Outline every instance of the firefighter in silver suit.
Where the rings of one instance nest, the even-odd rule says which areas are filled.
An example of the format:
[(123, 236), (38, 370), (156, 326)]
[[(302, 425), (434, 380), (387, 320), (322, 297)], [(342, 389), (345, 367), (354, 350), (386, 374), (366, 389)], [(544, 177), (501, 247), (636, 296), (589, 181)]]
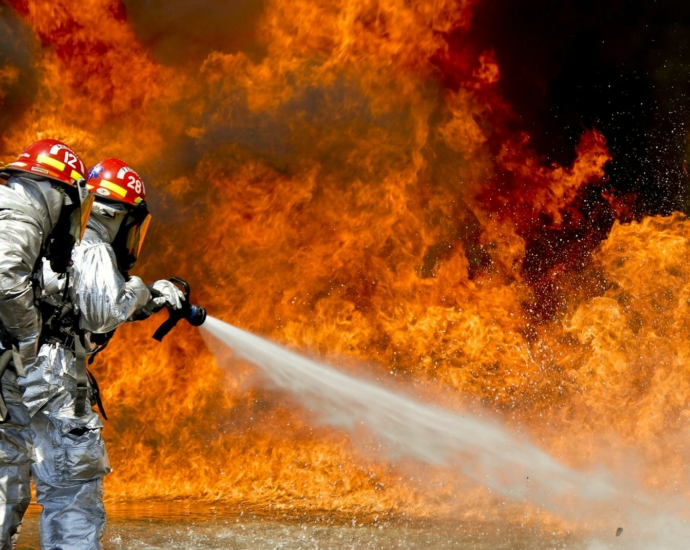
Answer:
[(72, 265), (66, 277), (53, 274), (48, 265), (44, 266), (44, 302), (52, 306), (52, 315), (47, 319), (37, 361), (29, 368), (22, 382), (23, 400), (29, 411), (37, 458), (31, 468), (36, 487), (38, 503), (43, 506), (39, 522), (42, 549), (81, 550), (100, 549), (105, 526), (102, 477), (111, 471), (101, 431), (103, 425), (99, 415), (90, 408), (97, 404), (102, 411), (95, 380), (86, 369), (85, 357), (101, 349), (116, 328), (134, 316), (144, 318), (164, 306), (180, 308), (183, 295), (170, 281), (158, 281), (148, 288), (139, 277), (126, 275), (137, 259), (150, 220), (142, 180), (128, 165), (117, 159), (105, 159), (89, 172), (88, 186), (96, 198), (82, 243), (72, 251)]
[(34, 300), (40, 287), (40, 258), (48, 258), (54, 270), (64, 272), (67, 268), (73, 245), (81, 238), (89, 214), (92, 198), (87, 191), (85, 180), (86, 169), (80, 158), (70, 147), (58, 141), (45, 139), (32, 144), (15, 161), (3, 167), (0, 176), (8, 181), (0, 187), (0, 325), (2, 337), (0, 420), (0, 550), (14, 548), (22, 516), (30, 501), (30, 465), (33, 458), (33, 448), (29, 429), (29, 415), (22, 401), (17, 379), (36, 359), (41, 328), (41, 314)]

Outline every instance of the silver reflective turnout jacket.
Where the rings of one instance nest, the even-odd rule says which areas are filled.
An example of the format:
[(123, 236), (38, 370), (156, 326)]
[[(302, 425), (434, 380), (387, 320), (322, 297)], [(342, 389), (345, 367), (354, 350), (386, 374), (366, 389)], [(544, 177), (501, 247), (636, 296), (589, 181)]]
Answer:
[(34, 302), (35, 297), (31, 278), (46, 239), (57, 222), (63, 203), (63, 194), (46, 181), (37, 181), (17, 175), (10, 177), (6, 185), (0, 185), (0, 320), (10, 334), (16, 338), (22, 362), (27, 365), (34, 361), (37, 353), (41, 324), (40, 313)]
[[(78, 315), (79, 327), (88, 333), (105, 333), (115, 329), (148, 303), (151, 293), (139, 277), (131, 277), (127, 282), (118, 269), (115, 254), (111, 245), (107, 241), (108, 235), (96, 220), (90, 220), (82, 242), (74, 250), (72, 256), (73, 264), (70, 270), (68, 296)], [(73, 351), (58, 343), (47, 343), (42, 345), (38, 359), (33, 368), (27, 369), (26, 378), (21, 381), (24, 391), (23, 399), (32, 416), (47, 403), (57, 397), (66, 413), (73, 414), (77, 375)], [(60, 297), (64, 294), (65, 277), (56, 275), (45, 261), (43, 268), (44, 294), (43, 299), (50, 301)]]
[(115, 253), (111, 245), (106, 241), (107, 233), (96, 220), (91, 220), (84, 236), (82, 243), (76, 247), (72, 255), (73, 265), (71, 272), (70, 299), (77, 306), (80, 328), (93, 333), (105, 333), (115, 329), (130, 318), (133, 313), (147, 304), (151, 296), (149, 290), (140, 278), (133, 276), (127, 282), (118, 269)]

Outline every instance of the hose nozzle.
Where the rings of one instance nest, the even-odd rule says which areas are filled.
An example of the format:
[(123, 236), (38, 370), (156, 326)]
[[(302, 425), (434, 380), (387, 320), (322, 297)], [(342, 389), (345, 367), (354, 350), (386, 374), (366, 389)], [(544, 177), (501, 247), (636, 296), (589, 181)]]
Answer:
[(181, 286), (184, 294), (184, 298), (181, 308), (176, 310), (168, 308), (169, 316), (167, 320), (157, 329), (153, 336), (154, 339), (161, 341), (166, 334), (183, 318), (193, 326), (197, 327), (201, 325), (205, 322), (207, 315), (206, 311), (203, 307), (196, 305), (190, 303), (190, 288), (188, 282), (176, 277), (171, 277), (169, 280), (175, 284)]
[(190, 313), (186, 320), (193, 326), (197, 327), (202, 325), (205, 321), (207, 316), (207, 312), (203, 307), (196, 305), (192, 304), (190, 308)]

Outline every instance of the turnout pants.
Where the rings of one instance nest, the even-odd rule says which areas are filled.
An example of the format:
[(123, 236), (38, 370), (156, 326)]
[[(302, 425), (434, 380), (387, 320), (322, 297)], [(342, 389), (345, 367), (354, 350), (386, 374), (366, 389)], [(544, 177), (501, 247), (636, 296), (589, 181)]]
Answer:
[(0, 422), (0, 550), (11, 550), (15, 545), (23, 516), (29, 504), (31, 496), (30, 487), (30, 467), (33, 455), (32, 437), (29, 428), (29, 412), (23, 404), (15, 371), (8, 367), (1, 377), (2, 393), (9, 415), (5, 422)]
[(36, 448), (36, 462), (30, 467), (36, 488), (37, 502), (43, 507), (40, 517), (40, 528), (41, 546), (43, 550), (81, 550), (100, 549), (106, 521), (103, 500), (103, 487), (102, 476), (109, 471), (106, 452), (100, 429), (88, 429), (89, 420), (101, 421), (90, 409), (85, 416), (77, 419), (54, 415), (49, 411), (39, 411), (31, 420), (31, 427)]
[(56, 344), (44, 344), (39, 353), (39, 358), (27, 371), (24, 398), (31, 414), (30, 427), (35, 449), (35, 461), (31, 466), (38, 502), (43, 507), (39, 521), (42, 550), (100, 550), (106, 522), (103, 501), (103, 476), (111, 471), (101, 431), (103, 426), (100, 417), (90, 408), (91, 396), (87, 395), (86, 412), (81, 416), (75, 416), (76, 377), (73, 352)]

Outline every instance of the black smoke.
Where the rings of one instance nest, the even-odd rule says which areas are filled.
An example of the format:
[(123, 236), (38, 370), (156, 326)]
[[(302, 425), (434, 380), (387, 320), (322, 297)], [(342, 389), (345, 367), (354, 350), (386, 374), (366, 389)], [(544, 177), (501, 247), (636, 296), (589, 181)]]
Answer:
[[(34, 58), (39, 48), (38, 42), (31, 30), (21, 21), (13, 10), (0, 4), (0, 137), (4, 134), (7, 128), (11, 125), (19, 122), (22, 114), (34, 103), (38, 88), (38, 76), (34, 62)], [(15, 150), (9, 154), (17, 154)]]
[(257, 36), (256, 29), (265, 5), (264, 0), (197, 0), (193, 2), (186, 0), (122, 0), (126, 12), (125, 16), (132, 27), (140, 42), (149, 48), (160, 63), (177, 66), (186, 64), (197, 66), (210, 52), (236, 53), (240, 51), (253, 58), (260, 57), (263, 53), (261, 36)]
[(690, 117), (690, 4), (671, 0), (646, 1), (612, 0), (605, 2), (593, 0), (533, 0), (527, 3), (508, 0), (485, 0), (477, 5), (472, 25), (472, 40), (487, 49), (494, 49), (502, 74), (501, 84), (504, 95), (518, 116), (518, 125), (531, 134), (534, 145), (545, 160), (568, 164), (572, 161), (576, 144), (584, 129), (596, 127), (606, 138), (614, 159), (606, 168), (610, 184), (620, 192), (635, 196), (636, 217), (646, 214), (667, 214), (675, 210), (690, 212), (688, 168), (688, 141)]

